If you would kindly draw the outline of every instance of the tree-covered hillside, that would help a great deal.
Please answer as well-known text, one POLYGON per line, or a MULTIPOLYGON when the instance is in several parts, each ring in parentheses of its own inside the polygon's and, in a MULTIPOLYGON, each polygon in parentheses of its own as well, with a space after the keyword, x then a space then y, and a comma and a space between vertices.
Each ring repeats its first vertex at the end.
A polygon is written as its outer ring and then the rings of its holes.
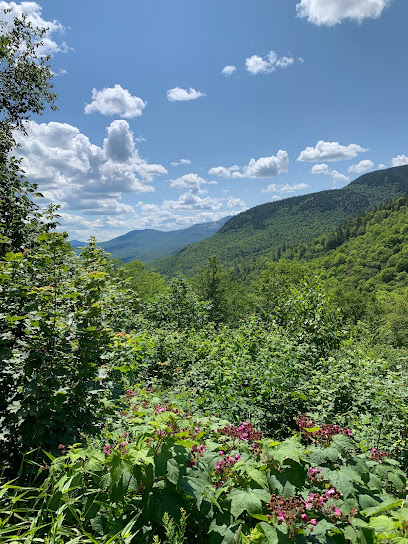
POLYGON ((153 262, 153 266, 160 272, 169 275, 181 272, 191 276, 198 267, 204 266, 209 257, 213 255, 222 263, 230 265, 265 254, 270 258, 279 258, 281 252, 290 246, 309 241, 340 224, 347 219, 358 215, 363 211, 391 200, 408 192, 408 166, 402 166, 363 175, 344 188, 303 195, 257 206, 232 218, 212 237, 187 247, 172 257, 153 262))
POLYGON ((312 267, 321 270, 323 278, 334 278, 345 287, 359 288, 372 291, 379 287, 389 290, 408 286, 408 197, 401 197, 388 204, 368 211, 353 219, 347 221, 323 236, 308 243, 287 250, 282 256, 294 260, 311 262, 312 267))

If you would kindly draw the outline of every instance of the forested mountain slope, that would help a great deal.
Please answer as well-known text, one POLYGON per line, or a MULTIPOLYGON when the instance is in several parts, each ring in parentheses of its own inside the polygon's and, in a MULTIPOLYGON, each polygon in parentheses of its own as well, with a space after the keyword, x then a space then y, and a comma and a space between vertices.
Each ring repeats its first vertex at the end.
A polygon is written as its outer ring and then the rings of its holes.
POLYGON ((335 278, 345 288, 361 288, 370 292, 379 288, 390 290, 408 286, 408 195, 378 208, 373 209, 343 223, 330 232, 313 241, 288 250, 283 253, 282 257, 298 261, 309 261, 313 268, 322 271, 323 278, 335 278))
MULTIPOLYGON (((186 246, 207 238, 217 232, 230 218, 230 215, 217 221, 193 225, 187 228, 165 232, 153 229, 134 230, 108 241, 98 243, 97 245, 109 253, 115 258, 120 258, 126 263, 136 259, 147 263, 159 258, 172 255, 182 248, 186 246)), ((72 247, 77 248, 86 244, 75 240, 71 242, 72 247)))
POLYGON ((246 262, 264 254, 271 258, 278 258, 288 247, 309 241, 341 224, 345 220, 357 216, 363 211, 382 204, 408 193, 408 166, 400 166, 363 175, 342 189, 329 190, 290 198, 257 206, 232 218, 214 235, 207 239, 183 249, 174 256, 152 263, 159 272, 171 275, 180 272, 187 274, 193 274, 197 267, 204 266, 210 256, 214 255, 221 263, 230 265, 239 262, 246 262))

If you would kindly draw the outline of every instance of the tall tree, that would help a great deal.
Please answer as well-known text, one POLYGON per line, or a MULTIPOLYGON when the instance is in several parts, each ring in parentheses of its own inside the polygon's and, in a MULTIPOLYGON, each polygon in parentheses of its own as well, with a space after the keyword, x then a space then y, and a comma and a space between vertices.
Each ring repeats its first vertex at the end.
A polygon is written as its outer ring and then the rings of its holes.
MULTIPOLYGON (((52 109, 56 109, 55 102, 57 96, 53 93, 52 72, 48 63, 50 57, 41 55, 40 48, 42 44, 41 40, 48 29, 34 27, 23 15, 15 18, 10 26, 4 20, 0 22, 0 257, 9 251, 18 250, 29 246, 42 223, 40 210, 32 199, 39 196, 36 185, 29 183, 24 177, 20 161, 10 154, 17 146, 14 136, 15 131, 25 132, 24 122, 28 120, 31 114, 41 114, 48 103, 52 109)), ((2 11, 4 19, 12 10, 7 9, 2 11)))

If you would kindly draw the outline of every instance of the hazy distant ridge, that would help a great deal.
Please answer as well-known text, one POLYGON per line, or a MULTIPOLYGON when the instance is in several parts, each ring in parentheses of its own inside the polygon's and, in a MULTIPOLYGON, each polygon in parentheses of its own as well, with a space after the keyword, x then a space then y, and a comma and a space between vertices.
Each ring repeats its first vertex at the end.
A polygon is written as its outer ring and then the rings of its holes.
MULTIPOLYGON (((196 224, 184 229, 176 230, 165 232, 153 229, 134 230, 108 241, 98 243, 98 245, 107 251, 115 258, 120 258, 125 262, 129 262, 136 259, 141 261, 147 263, 159 258, 173 255, 185 246, 202 240, 214 234, 232 217, 228 216, 217 221, 200 224, 196 224)), ((72 247, 77 248, 86 244, 76 240, 71 240, 72 247)))

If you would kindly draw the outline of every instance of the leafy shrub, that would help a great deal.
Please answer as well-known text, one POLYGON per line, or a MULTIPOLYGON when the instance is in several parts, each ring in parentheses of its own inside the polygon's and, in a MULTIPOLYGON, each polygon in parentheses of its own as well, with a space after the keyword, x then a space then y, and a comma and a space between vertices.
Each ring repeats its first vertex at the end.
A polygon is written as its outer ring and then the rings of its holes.
POLYGON ((166 293, 160 294, 151 302, 146 305, 143 313, 152 326, 159 327, 168 330, 178 330, 197 329, 203 327, 209 318, 210 303, 199 301, 192 288, 183 277, 180 276, 172 280, 166 293))
POLYGON ((121 345, 131 360, 135 355, 134 348, 113 343, 116 335, 129 325, 131 312, 131 299, 115 278, 108 258, 92 244, 77 258, 62 235, 57 233, 45 233, 39 237, 36 248, 22 252, 8 253, 0 263, 0 388, 4 393, 0 401, 0 457, 5 461, 31 448, 44 447, 53 449, 61 442, 72 440, 78 433, 94 424, 102 406, 104 391, 115 387, 103 367, 114 353, 117 357, 121 345))
POLYGON ((186 542, 204 543, 289 542, 380 542, 385 528, 397 537, 405 532, 405 524, 395 520, 406 519, 407 509, 404 505, 406 477, 383 451, 361 452, 350 435, 351 431, 334 426, 319 427, 305 417, 300 420, 301 435, 280 442, 268 440, 247 421, 236 427, 225 420, 185 415, 172 404, 164 404, 152 394, 129 391, 121 420, 103 432, 100 439, 91 439, 87 445, 61 446, 62 456, 52 459, 50 466, 43 469, 49 474, 39 489, 14 489, 12 484, 3 484, 0 534, 4 542, 20 542, 29 535, 38 542, 46 542, 51 535, 60 542, 75 538, 77 542, 156 542, 169 534, 169 523, 182 526, 186 542), (23 523, 18 518, 21 511, 26 513, 23 523))

